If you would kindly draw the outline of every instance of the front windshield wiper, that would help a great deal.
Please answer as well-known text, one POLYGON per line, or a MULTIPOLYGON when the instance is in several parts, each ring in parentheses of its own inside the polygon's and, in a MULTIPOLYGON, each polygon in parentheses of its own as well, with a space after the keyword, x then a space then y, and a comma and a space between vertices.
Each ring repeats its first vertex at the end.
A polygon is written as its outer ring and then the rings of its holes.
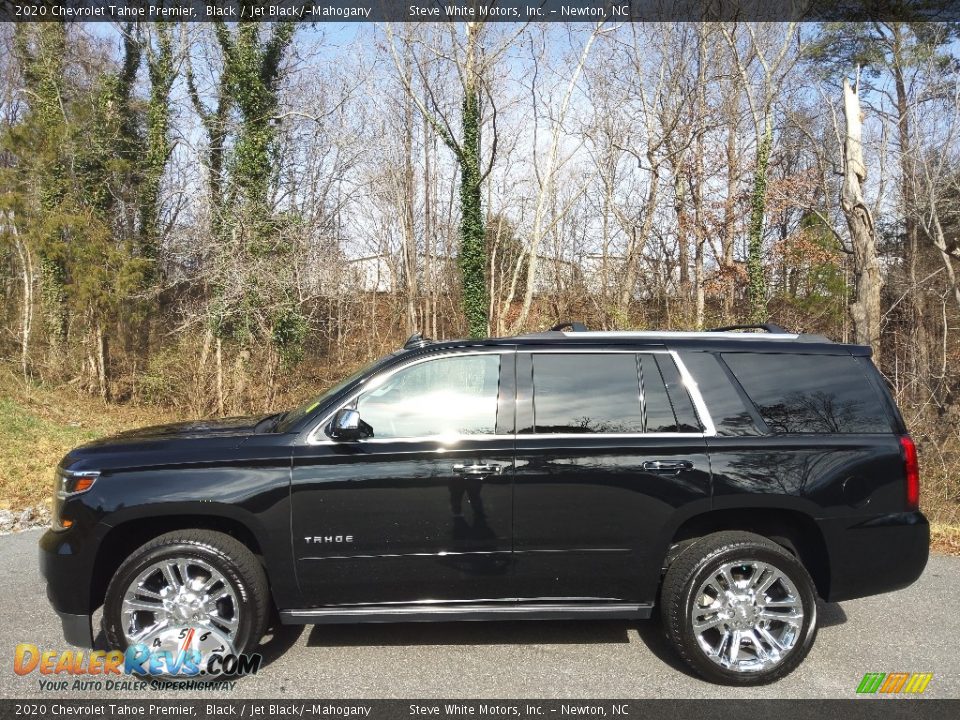
POLYGON ((289 409, 288 411, 283 411, 274 416, 275 418, 270 427, 270 432, 274 432, 287 417, 290 413, 289 409))
POLYGON ((254 432, 258 434, 269 432, 273 432, 282 420, 288 413, 287 411, 283 411, 268 416, 259 421, 254 428, 254 432))

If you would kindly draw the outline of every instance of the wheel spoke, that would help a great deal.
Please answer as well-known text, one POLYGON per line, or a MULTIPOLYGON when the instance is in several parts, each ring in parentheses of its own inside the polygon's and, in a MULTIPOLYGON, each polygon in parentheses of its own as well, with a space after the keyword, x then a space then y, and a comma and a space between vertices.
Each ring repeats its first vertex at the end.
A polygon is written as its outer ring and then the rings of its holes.
POLYGON ((208 594, 213 587, 222 580, 216 574, 211 574, 211 576, 205 581, 201 587, 197 590, 198 594, 204 595, 208 594))
POLYGON ((771 658, 762 644, 762 643, 755 630, 751 630, 744 635, 750 642, 754 646, 757 659, 764 663, 769 662, 771 658))
POLYGON ((771 612, 764 610, 759 613, 758 619, 782 622, 798 627, 802 624, 803 618, 802 613, 781 613, 771 612))
POLYGON ((741 640, 741 631, 735 629, 731 634, 731 639, 730 646, 728 650, 728 660, 731 666, 736 665, 739 655, 741 640))
POLYGON ((759 633, 759 634, 765 642, 769 644, 776 654, 781 654, 784 650, 784 646, 772 634, 766 627, 760 625, 755 629, 755 633, 759 633))
POLYGON ((212 622, 219 623, 224 625, 232 629, 236 628, 238 624, 238 618, 224 618, 218 615, 212 615, 212 613, 209 617, 212 622))
POLYGON ((134 591, 137 596, 144 598, 152 599, 161 602, 164 598, 158 593, 153 591, 146 588, 142 584, 134 591))
POLYGON ((769 576, 773 571, 767 564, 757 562, 752 565, 752 572, 747 584, 747 590, 757 590, 761 580, 764 578, 769 576))
POLYGON ((222 599, 231 597, 230 593, 225 587, 218 592, 214 595, 209 597, 206 602, 215 603, 222 599))
POLYGON ((788 599, 767 601, 762 603, 763 608, 774 608, 797 609, 801 608, 802 604, 800 600, 796 598, 786 598, 788 599))
POLYGON ((177 567, 180 577, 182 581, 182 586, 189 587, 189 580, 188 565, 185 560, 181 560, 177 562, 177 567))
POLYGON ((732 591, 736 590, 737 586, 735 580, 734 580, 730 571, 730 567, 725 565, 720 570, 718 577, 720 579, 727 585, 726 589, 732 591))
POLYGON ((161 570, 166 581, 171 590, 175 591, 180 588, 180 584, 177 579, 175 571, 176 565, 173 563, 167 563, 162 566, 161 570))
POLYGON ((163 606, 159 603, 133 599, 125 599, 123 603, 124 609, 130 611, 141 611, 158 612, 163 610, 163 606))
POLYGON ((699 634, 723 624, 724 620, 718 616, 711 617, 711 619, 699 622, 695 620, 693 626, 695 632, 699 634))

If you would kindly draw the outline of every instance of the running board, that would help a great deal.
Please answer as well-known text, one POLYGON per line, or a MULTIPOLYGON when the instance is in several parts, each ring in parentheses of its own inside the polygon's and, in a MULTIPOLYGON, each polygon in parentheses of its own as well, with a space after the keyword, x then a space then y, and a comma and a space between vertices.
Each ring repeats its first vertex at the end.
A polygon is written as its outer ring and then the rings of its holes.
POLYGON ((279 614, 283 624, 331 624, 462 621, 530 620, 583 619, 647 619, 652 615, 653 606, 641 604, 589 603, 527 603, 434 604, 386 605, 375 605, 281 610, 279 614))

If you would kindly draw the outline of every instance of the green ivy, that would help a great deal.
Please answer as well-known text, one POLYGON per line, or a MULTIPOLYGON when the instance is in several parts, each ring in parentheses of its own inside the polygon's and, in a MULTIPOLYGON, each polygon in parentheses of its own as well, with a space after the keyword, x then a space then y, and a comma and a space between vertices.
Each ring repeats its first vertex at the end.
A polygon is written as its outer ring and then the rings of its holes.
POLYGON ((476 338, 486 336, 488 324, 488 290, 485 278, 487 260, 486 255, 485 230, 482 208, 480 154, 480 106, 479 93, 471 89, 465 95, 462 106, 462 118, 463 140, 459 157, 461 175, 460 192, 461 215, 459 264, 462 280, 462 302, 470 336, 476 338))
POLYGON ((292 303, 288 303, 279 307, 274 314, 272 324, 272 336, 273 344, 280 356, 285 367, 296 365, 302 358, 305 344, 309 329, 309 322, 298 306, 292 303))
POLYGON ((751 213, 749 230, 747 259, 748 293, 750 308, 750 322, 761 323, 767 320, 766 284, 763 263, 763 241, 766 200, 767 174, 772 142, 772 124, 767 117, 765 132, 760 142, 757 153, 757 163, 754 175, 754 185, 751 197, 751 213))

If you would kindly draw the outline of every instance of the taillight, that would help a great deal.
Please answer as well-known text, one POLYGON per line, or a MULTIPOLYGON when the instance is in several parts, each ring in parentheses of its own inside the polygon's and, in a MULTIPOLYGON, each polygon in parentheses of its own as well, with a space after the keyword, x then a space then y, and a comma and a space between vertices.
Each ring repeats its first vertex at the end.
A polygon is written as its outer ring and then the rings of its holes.
POLYGON ((907 436, 902 436, 900 440, 904 458, 906 481, 906 504, 908 510, 916 510, 919 506, 920 480, 917 453, 915 444, 911 438, 907 436))

